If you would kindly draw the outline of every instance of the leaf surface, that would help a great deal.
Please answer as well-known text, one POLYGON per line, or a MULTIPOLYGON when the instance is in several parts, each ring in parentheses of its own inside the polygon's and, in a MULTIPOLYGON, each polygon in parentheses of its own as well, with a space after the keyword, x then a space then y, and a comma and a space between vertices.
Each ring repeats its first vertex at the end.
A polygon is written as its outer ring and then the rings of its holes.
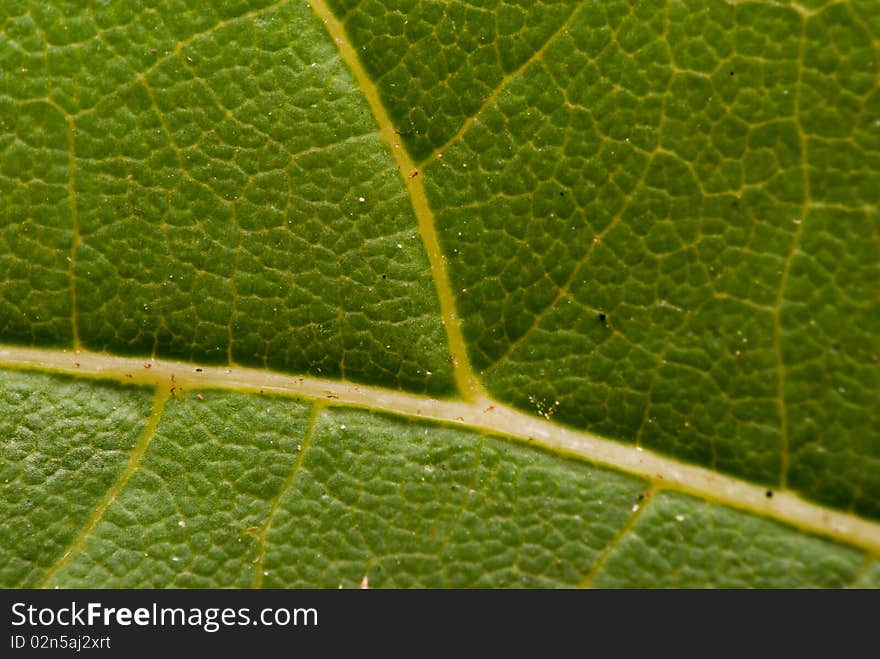
POLYGON ((273 2, 264 1, 143 8, 116 1, 92 8, 8 2, 0 12, 0 353, 0 495, 8 521, 0 535, 0 574, 6 586, 241 587, 356 586, 368 574, 370 586, 581 587, 876 587, 880 536, 880 259, 880 60, 880 7, 875 0, 822 3, 609 2, 273 2))

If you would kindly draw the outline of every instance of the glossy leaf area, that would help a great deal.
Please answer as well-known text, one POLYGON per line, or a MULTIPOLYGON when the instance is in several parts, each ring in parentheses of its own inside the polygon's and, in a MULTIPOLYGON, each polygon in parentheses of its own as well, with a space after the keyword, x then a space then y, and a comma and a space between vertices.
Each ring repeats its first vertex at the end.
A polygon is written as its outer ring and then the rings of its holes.
POLYGON ((6 2, 0 12, 0 363, 0 489, 7 520, 0 530, 0 580, 5 586, 354 587, 367 575, 371 587, 879 586, 880 518, 880 84, 880 3, 874 0, 835 2, 484 2, 250 2, 159 5, 6 2), (267 390, 209 379, 207 386, 144 377, 163 360, 187 363, 188 374, 225 366, 263 369, 267 390), (617 454, 538 436, 534 446, 490 414, 514 408, 588 447, 596 436, 621 443, 617 454), (280 376, 366 387, 362 401, 268 386, 280 376), (676 465, 769 495, 765 504, 680 477, 676 465), (419 418, 438 399, 463 413, 419 418), (115 355, 143 361, 138 377, 114 365, 115 355), (76 349, 100 365, 79 375, 76 349), (658 469, 638 468, 639 453, 658 457, 658 469))

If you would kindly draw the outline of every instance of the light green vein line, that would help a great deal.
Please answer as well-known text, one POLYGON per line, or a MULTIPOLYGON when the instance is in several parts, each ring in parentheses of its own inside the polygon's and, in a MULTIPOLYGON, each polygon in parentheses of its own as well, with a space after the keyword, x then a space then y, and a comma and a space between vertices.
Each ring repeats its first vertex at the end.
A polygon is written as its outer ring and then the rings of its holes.
POLYGON ((68 144, 68 176, 67 185, 68 203, 70 208, 71 230, 71 242, 67 258, 68 266, 71 309, 71 335, 74 349, 79 349, 81 345, 78 327, 78 313, 76 279, 76 259, 81 240, 75 180, 77 171, 77 162, 75 144, 76 129, 75 124, 75 118, 54 100, 50 98, 42 98, 29 101, 27 103, 45 103, 57 111, 65 119, 67 127, 66 131, 68 144))
POLYGON ((295 460, 284 482, 273 499, 271 505, 270 510, 258 535, 258 542, 257 555, 254 561, 254 572, 252 587, 256 589, 262 588, 264 573, 264 565, 266 536, 273 522, 283 496, 290 490, 304 460, 305 455, 311 444, 318 417, 325 406, 323 401, 315 401, 312 406, 310 416, 304 436, 295 460))
POLYGON ((436 148, 418 163, 423 167, 427 166, 462 138, 485 109, 492 106, 509 84, 523 73, 534 63, 540 60, 555 40, 569 29, 583 5, 579 3, 574 8, 566 19, 548 38, 540 48, 528 58, 514 71, 505 75, 491 94, 485 98, 480 108, 466 119, 457 132, 442 145, 436 148))
POLYGON ((619 544, 631 531, 644 511, 650 504, 656 492, 656 486, 653 486, 644 492, 644 496, 631 513, 623 525, 607 545, 603 549, 599 556, 578 584, 578 588, 587 588, 591 587, 592 582, 595 577, 601 570, 610 555, 619 544))
POLYGON ((237 240, 233 255, 233 260, 229 277, 231 293, 230 309, 227 324, 227 363, 231 366, 236 364, 234 358, 235 352, 235 324, 237 313, 237 305, 239 294, 237 280, 240 270, 240 263, 244 240, 244 232, 238 216, 238 204, 232 204, 231 209, 231 216, 237 232, 237 240))
POLYGON ((795 227, 789 252, 785 261, 773 307, 774 328, 773 341, 776 358, 777 388, 776 398, 777 404, 777 412, 780 434, 780 465, 779 486, 783 488, 787 487, 790 456, 788 418, 785 397, 786 370, 782 350, 782 311, 785 290, 787 286, 792 264, 799 249, 803 229, 809 209, 811 194, 809 183, 807 145, 800 116, 801 92, 807 17, 801 17, 801 31, 797 58, 798 72, 793 102, 795 121, 799 137, 801 157, 801 169, 803 192, 803 201, 799 216, 795 221, 795 227))
POLYGON ((76 259, 81 240, 75 180, 77 169, 75 150, 75 119, 71 116, 67 116, 67 131, 69 146, 68 196, 70 208, 72 236, 68 260, 69 264, 72 338, 74 348, 78 349, 82 346, 78 328, 78 310, 76 280, 76 259))
MULTIPOLYGON (((462 493, 462 498, 449 526, 449 530, 444 536, 442 543, 438 549, 437 554, 442 560, 446 553, 453 533, 451 529, 459 528, 463 516, 468 509, 471 502, 471 493, 476 491, 479 486, 477 482, 482 460, 482 453, 485 442, 485 435, 481 434, 478 439, 475 450, 474 460, 471 470, 471 478, 468 486, 462 493)), ((449 574, 449 570, 452 565, 448 562, 442 563, 442 569, 446 585, 450 583, 449 574)))
MULTIPOLYGON (((594 236, 585 252, 572 267, 568 276, 551 301, 535 315, 532 321, 519 337, 511 341, 503 353, 494 361, 481 371, 481 376, 485 378, 510 358, 523 343, 532 336, 543 320, 551 314, 569 294, 570 289, 579 276, 588 266, 593 254, 594 249, 603 241, 606 236, 620 224, 624 215, 631 205, 628 200, 606 226, 594 236)), ((646 165, 633 189, 637 189, 642 186, 651 167, 651 160, 646 165)))
POLYGON ((327 30, 336 43, 341 58, 347 64, 379 127, 381 136, 388 146, 405 185, 417 220, 418 229, 427 254, 440 305, 441 317, 445 328, 451 354, 454 377, 461 396, 467 400, 487 399, 486 394, 470 363, 467 347, 456 311, 455 299, 446 270, 446 259, 440 247, 432 211, 429 206, 420 173, 409 155, 396 141, 395 127, 382 102, 375 84, 366 71, 350 41, 343 25, 335 16, 323 0, 308 0, 315 13, 324 23, 327 30))
MULTIPOLYGON (((206 37, 227 26, 238 22, 256 18, 277 9, 286 4, 288 0, 279 0, 261 8, 228 18, 219 21, 210 27, 189 36, 176 43, 174 47, 141 71, 135 71, 131 81, 126 81, 126 85, 140 77, 144 77, 166 62, 179 55, 188 46, 202 38, 206 37)), ((84 108, 72 116, 77 117, 94 111, 97 106, 109 96, 116 92, 98 98, 89 108, 84 108)))
POLYGON ((772 498, 766 498, 766 488, 744 480, 623 443, 571 428, 522 412, 498 401, 486 400, 440 400, 383 387, 280 373, 255 368, 221 367, 152 359, 122 357, 86 351, 68 351, 28 348, 0 344, 0 368, 61 373, 83 378, 170 389, 172 385, 180 389, 214 388, 240 392, 269 393, 299 399, 322 400, 328 405, 343 405, 447 424, 451 427, 466 428, 550 449, 560 454, 579 458, 644 478, 665 489, 684 493, 782 522, 803 531, 823 536, 876 553, 880 552, 880 523, 809 501, 790 491, 777 491, 772 498))
POLYGON ((140 438, 131 453, 127 464, 116 481, 110 488, 88 518, 78 534, 61 556, 48 570, 36 587, 44 588, 59 569, 66 565, 69 559, 80 551, 96 526, 101 520, 108 507, 114 502, 131 477, 138 468, 142 459, 154 436, 163 412, 165 404, 169 397, 169 393, 165 387, 156 389, 152 409, 145 428, 140 438))

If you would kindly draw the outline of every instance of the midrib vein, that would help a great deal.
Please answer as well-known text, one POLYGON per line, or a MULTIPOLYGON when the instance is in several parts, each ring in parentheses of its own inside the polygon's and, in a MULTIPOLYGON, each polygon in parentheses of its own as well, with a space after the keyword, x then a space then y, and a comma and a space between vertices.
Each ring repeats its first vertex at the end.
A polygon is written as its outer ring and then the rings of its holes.
POLYGON ((117 479, 89 516, 77 535, 60 557, 47 571, 39 583, 37 587, 41 588, 45 587, 57 571, 65 565, 69 559, 80 551, 96 526, 102 519, 107 509, 116 499, 131 477, 139 467, 141 461, 154 435, 162 414, 166 402, 170 396, 169 392, 164 388, 157 388, 151 412, 144 429, 138 441, 132 450, 128 461, 117 479))
MULTIPOLYGON (((173 386, 176 394, 185 396, 189 390, 220 389, 324 401, 327 406, 349 406, 437 422, 526 442, 644 478, 656 488, 681 492, 783 522, 801 530, 821 535, 868 550, 874 554, 880 553, 880 523, 809 502, 788 491, 775 491, 773 498, 767 498, 764 487, 635 447, 555 424, 492 400, 440 400, 380 387, 238 367, 222 367, 170 361, 122 357, 85 351, 51 350, 0 345, 0 368, 43 371, 157 388, 159 400, 170 395, 173 386)), ((92 526, 122 487, 146 448, 144 443, 140 453, 135 452, 129 466, 97 510, 92 526)), ((157 421, 156 406, 144 437, 149 436, 157 421)), ((83 541, 90 527, 81 534, 83 541)))
POLYGON ((420 173, 412 160, 396 139, 395 127, 381 101, 377 87, 362 65, 356 51, 352 46, 343 25, 322 0, 308 0, 312 10, 323 21, 328 32, 334 40, 341 58, 349 68, 379 127, 381 137, 385 141, 407 190, 412 207, 417 219, 418 230, 428 256, 432 277, 439 300, 441 316, 450 348, 455 382, 463 398, 474 401, 488 398, 470 363, 467 349, 456 311, 455 299, 446 270, 445 257, 440 247, 432 211, 429 206, 420 173))

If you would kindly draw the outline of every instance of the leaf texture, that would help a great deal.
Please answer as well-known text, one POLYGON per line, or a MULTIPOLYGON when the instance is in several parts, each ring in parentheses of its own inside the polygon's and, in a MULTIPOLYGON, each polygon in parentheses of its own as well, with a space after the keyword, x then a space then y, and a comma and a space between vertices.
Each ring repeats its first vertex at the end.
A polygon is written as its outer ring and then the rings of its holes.
POLYGON ((880 4, 875 0, 828 2, 606 2, 248 1, 173 5, 10 2, 0 9, 0 490, 6 522, 0 532, 0 578, 7 587, 338 587, 368 583, 388 587, 877 587, 880 550, 880 197, 880 4))

